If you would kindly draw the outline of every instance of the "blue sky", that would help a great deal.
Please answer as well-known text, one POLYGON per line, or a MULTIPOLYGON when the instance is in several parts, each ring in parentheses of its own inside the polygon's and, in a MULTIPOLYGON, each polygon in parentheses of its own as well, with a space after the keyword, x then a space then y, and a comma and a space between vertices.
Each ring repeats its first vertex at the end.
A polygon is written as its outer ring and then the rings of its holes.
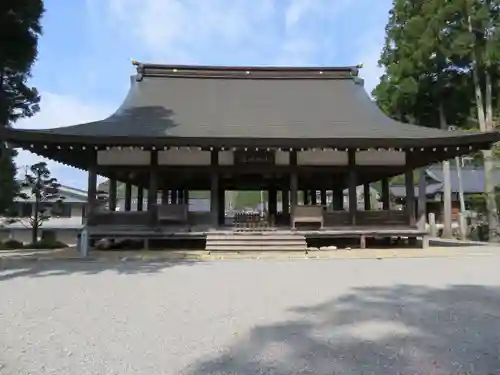
MULTIPOLYGON (((15 126, 21 128, 52 128, 101 119, 114 112, 126 95, 129 85, 129 76, 134 73, 130 60, 135 59, 143 62, 226 65, 283 65, 328 66, 364 64, 361 74, 365 79, 365 88, 370 92, 382 71, 376 66, 384 38, 384 29, 391 4, 390 0, 106 0, 45 0, 46 12, 43 21, 44 32, 39 45, 39 58, 34 68, 32 82, 42 94, 41 112, 32 118, 20 121, 15 126)), ((51 161, 50 168, 61 183, 85 189, 87 180, 85 173, 51 161)), ((38 156, 22 151, 17 160, 18 167, 41 160, 38 156)))

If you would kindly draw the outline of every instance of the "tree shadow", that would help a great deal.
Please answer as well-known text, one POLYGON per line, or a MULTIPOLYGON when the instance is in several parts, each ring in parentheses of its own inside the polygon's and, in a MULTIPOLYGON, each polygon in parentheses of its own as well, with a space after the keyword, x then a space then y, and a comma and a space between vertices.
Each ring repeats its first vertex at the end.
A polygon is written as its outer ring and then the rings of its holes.
POLYGON ((296 319, 276 324, 258 326, 226 352, 218 357, 200 362, 194 365, 190 375, 223 374, 355 374, 395 375, 402 374, 443 375, 480 374, 491 375, 500 373, 500 288, 468 285, 452 286, 446 289, 439 289, 406 285, 393 287, 370 287, 354 289, 352 293, 318 305, 293 308, 291 312, 298 315, 296 319))
POLYGON ((204 262, 198 261, 181 256, 174 259, 156 261, 140 260, 129 260, 125 261, 115 260, 96 261, 78 260, 52 260, 34 261, 18 259, 10 261, 4 266, 0 268, 0 282, 21 277, 30 277, 37 278, 51 276, 64 276, 74 274, 79 274, 92 275, 104 272, 112 272, 129 275, 147 273, 151 274, 161 272, 165 269, 181 265, 199 265, 204 262))
POLYGON ((169 136, 172 129, 180 125, 172 119, 176 115, 173 110, 160 106, 138 106, 136 107, 125 107, 120 109, 109 117, 103 120, 53 129, 49 129, 48 131, 59 134, 72 134, 98 136, 117 136, 140 137, 162 137, 169 136))

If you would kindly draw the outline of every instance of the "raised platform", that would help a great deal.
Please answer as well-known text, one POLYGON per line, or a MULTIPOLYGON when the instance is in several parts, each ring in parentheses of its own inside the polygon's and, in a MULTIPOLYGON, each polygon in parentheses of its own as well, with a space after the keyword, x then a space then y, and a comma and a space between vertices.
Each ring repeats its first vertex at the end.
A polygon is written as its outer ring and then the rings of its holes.
POLYGON ((103 238, 118 239, 128 239, 144 241, 144 247, 148 249, 150 240, 175 240, 179 241, 198 240, 206 240, 206 250, 233 249, 233 251, 258 249, 277 250, 285 251, 290 250, 305 249, 306 240, 323 239, 359 239, 360 248, 366 248, 366 239, 387 239, 404 237, 415 243, 418 237, 422 239, 422 247, 429 247, 427 232, 415 228, 399 226, 389 227, 360 226, 350 227, 346 226, 317 229, 304 229, 300 230, 276 227, 263 230, 243 230, 230 227, 215 229, 204 228, 162 227, 153 228, 145 226, 112 225, 114 226, 106 226, 88 227, 89 240, 98 240, 103 238))

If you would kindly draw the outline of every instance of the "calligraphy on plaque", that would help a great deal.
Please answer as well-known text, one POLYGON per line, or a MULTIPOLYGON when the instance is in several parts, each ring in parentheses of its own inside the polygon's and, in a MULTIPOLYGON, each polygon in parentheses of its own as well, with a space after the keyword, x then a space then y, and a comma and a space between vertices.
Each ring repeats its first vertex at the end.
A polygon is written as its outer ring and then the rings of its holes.
POLYGON ((275 162, 275 155, 273 151, 258 150, 250 151, 246 151, 240 150, 235 152, 234 156, 235 164, 242 165, 273 165, 275 162))

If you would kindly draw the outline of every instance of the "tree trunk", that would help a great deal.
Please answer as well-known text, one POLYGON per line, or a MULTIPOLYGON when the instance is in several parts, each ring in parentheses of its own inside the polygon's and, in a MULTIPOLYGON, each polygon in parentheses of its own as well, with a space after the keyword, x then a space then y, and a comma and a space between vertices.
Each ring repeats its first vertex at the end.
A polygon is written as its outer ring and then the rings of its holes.
MULTIPOLYGON (((493 149, 483 150, 484 166, 484 187, 486 199, 486 205, 488 214, 489 234, 489 240, 493 242, 498 242, 499 236, 497 229, 498 225, 498 214, 496 202, 495 184, 492 177, 494 172, 494 160, 493 149)), ((493 119, 492 96, 491 78, 490 74, 487 70, 485 73, 485 100, 486 98, 485 107, 485 131, 492 131, 494 128, 493 119)))
MULTIPOLYGON (((444 189, 443 194, 443 201, 444 221, 443 232, 442 234, 443 238, 452 238, 452 214, 451 191, 450 162, 447 160, 442 163, 444 189)), ((448 130, 448 128, 445 114, 443 105, 441 102, 439 105, 439 109, 440 127, 444 130, 448 130)))
MULTIPOLYGON (((477 61, 476 49, 472 48, 472 71, 475 94, 477 112, 480 131, 484 132, 491 131, 493 124, 491 85, 491 77, 488 71, 485 72, 486 100, 486 106, 484 105, 480 83, 477 61)), ((484 191, 486 199, 486 207, 488 216, 489 236, 489 240, 496 242, 499 240, 497 232, 498 218, 495 195, 495 186, 492 178, 492 174, 494 166, 493 155, 493 151, 491 150, 482 150, 484 165, 484 191)), ((468 20, 469 32, 473 34, 471 19, 469 15, 468 20)))

